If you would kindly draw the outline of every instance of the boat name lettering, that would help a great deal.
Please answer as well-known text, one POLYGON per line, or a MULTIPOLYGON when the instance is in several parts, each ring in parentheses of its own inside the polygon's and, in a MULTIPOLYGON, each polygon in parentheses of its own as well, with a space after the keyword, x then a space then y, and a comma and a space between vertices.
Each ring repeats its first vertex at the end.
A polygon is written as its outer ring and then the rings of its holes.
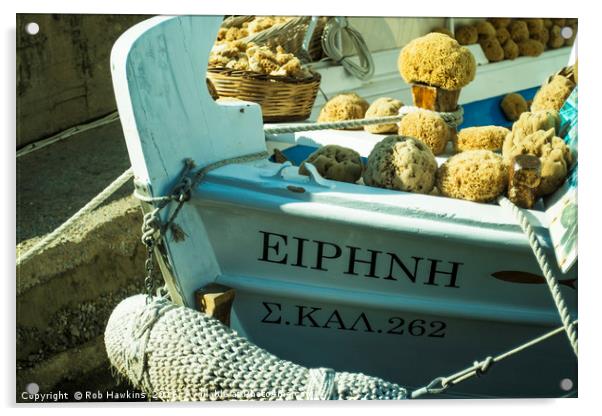
POLYGON ((392 281, 408 281, 414 284, 421 281, 424 285, 454 288, 459 288, 459 270, 463 263, 454 261, 446 261, 439 259, 414 256, 400 256, 394 252, 387 252, 348 245, 341 245, 331 242, 310 239, 264 231, 259 231, 262 241, 261 245, 262 249, 257 261, 279 264, 325 272, 333 270, 340 270, 344 275, 355 276, 392 281))
POLYGON ((340 311, 336 309, 328 309, 314 306, 302 305, 295 305, 285 306, 287 310, 283 310, 283 304, 276 302, 270 302, 262 301, 265 314, 260 321, 265 324, 289 325, 300 327, 331 329, 356 332, 379 333, 397 335, 406 335, 418 337, 424 336, 434 338, 444 338, 446 334, 447 323, 439 320, 410 319, 399 316, 392 316, 379 323, 378 321, 364 312, 354 311, 340 311))

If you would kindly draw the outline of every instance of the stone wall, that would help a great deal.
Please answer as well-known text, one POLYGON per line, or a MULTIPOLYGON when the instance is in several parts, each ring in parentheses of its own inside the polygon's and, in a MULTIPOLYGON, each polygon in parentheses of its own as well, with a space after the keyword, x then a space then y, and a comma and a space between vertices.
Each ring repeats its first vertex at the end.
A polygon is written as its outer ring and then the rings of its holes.
POLYGON ((115 40, 126 30, 133 25, 150 17, 143 15, 88 15, 66 14, 17 14, 17 43, 16 47, 17 67, 17 148, 77 125, 99 118, 116 110, 109 65, 110 52, 115 40), (32 36, 26 32, 25 27, 30 22, 38 23, 40 31, 32 36))

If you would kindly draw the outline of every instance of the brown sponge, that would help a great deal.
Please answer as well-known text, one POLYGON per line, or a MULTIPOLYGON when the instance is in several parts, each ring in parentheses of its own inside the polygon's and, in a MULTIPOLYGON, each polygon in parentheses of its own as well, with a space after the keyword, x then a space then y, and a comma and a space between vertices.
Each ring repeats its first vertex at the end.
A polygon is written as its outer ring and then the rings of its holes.
POLYGON ((314 152, 300 165, 299 172, 300 174, 309 176, 309 172, 305 166, 305 163, 310 163, 314 165, 322 177, 333 180, 354 183, 361 177, 363 168, 362 162, 359 154, 352 149, 347 148, 335 145, 325 145, 314 152))
MULTIPOLYGON (((355 93, 344 93, 335 96, 327 102, 325 104, 321 110, 317 120, 319 122, 332 122, 365 118, 364 117, 369 106, 368 102, 355 93)), ((362 127, 358 127, 356 128, 349 128, 352 129, 362 129, 362 127)))
MULTIPOLYGON (((374 101, 366 111, 365 118, 376 118, 388 116, 398 115, 400 109, 403 105, 402 101, 387 97, 381 97, 374 101)), ((364 126, 365 131, 372 133, 396 133, 398 129, 397 123, 388 124, 368 125, 364 126)))
POLYGON ((530 31, 530 38, 539 42, 541 42, 546 48, 549 41, 549 31, 547 28, 543 27, 542 29, 534 31, 530 31))
POLYGON ((544 45, 541 43, 533 39, 528 39, 524 41, 518 42, 519 52, 521 56, 529 56, 533 57, 541 55, 544 50, 544 45))
POLYGON ((491 23, 487 21, 479 21, 476 25, 477 31, 479 35, 480 38, 485 38, 492 37, 496 35, 496 29, 491 23))
POLYGON ((546 18, 544 18, 543 21, 544 27, 548 29, 550 29, 553 25, 552 19, 546 18))
POLYGON ((507 28, 510 24, 512 19, 508 18, 490 18, 486 20, 491 23, 496 29, 505 28, 507 28))
POLYGON ((496 151, 501 151, 504 140, 506 136, 510 131, 506 128, 492 125, 490 126, 485 126, 471 127, 463 129, 458 132, 457 139, 455 145, 457 151, 462 151, 482 149, 496 151))
POLYGON ((445 35, 437 33, 431 33, 421 37, 417 38, 408 43, 401 51, 398 61, 398 67, 402 76, 407 83, 421 83, 449 90, 459 90, 473 80, 476 72, 476 62, 474 57, 468 49, 459 45, 457 41, 445 35))
POLYGON ((511 37, 516 43, 529 39, 529 33, 528 28, 526 22, 520 20, 516 20, 511 22, 508 29, 511 35, 511 37))
POLYGON ((447 142, 451 139, 453 134, 452 130, 438 113, 426 110, 417 110, 409 113, 403 117, 399 125, 399 135, 416 138, 426 144, 435 155, 441 154, 445 149, 447 142))
POLYGON ((549 37, 548 46, 549 47, 553 49, 559 48, 563 46, 565 41, 561 34, 561 27, 556 25, 553 25, 550 29, 549 33, 549 37))
POLYGON ((554 25, 561 26, 559 27, 564 27, 566 24, 566 19, 564 18, 557 18, 555 19, 551 19, 554 25))
POLYGON ((539 89, 534 98, 531 107, 531 111, 548 110, 554 110, 559 111, 566 100, 576 85, 567 78, 561 75, 555 75, 549 83, 545 84, 539 89))
POLYGON ((553 192, 564 182, 569 168, 572 162, 572 156, 570 150, 564 141, 560 138, 555 136, 555 130, 552 128, 546 131, 540 130, 521 138, 512 134, 508 136, 504 145, 503 156, 505 161, 509 164, 513 157, 523 154, 529 154, 538 157, 541 163, 541 181, 536 191, 537 196, 542 196, 547 195, 553 192))
POLYGON ((505 42, 510 39, 510 35, 509 31, 505 28, 500 28, 496 30, 496 37, 498 41, 503 46, 505 42))
POLYGON ((485 55, 490 62, 495 62, 500 61, 504 59, 504 50, 495 36, 487 38, 485 38, 479 41, 485 55))
POLYGON ((502 110, 507 120, 514 121, 518 119, 522 113, 528 111, 528 106, 526 100, 519 94, 515 93, 511 93, 506 95, 502 100, 500 104, 502 110))
POLYGON ((430 149, 422 142, 413 138, 398 136, 388 136, 375 145, 369 156, 363 178, 366 185, 390 189, 427 194, 431 192, 434 185, 437 168, 437 162, 430 149))
POLYGON ((455 155, 447 160, 438 170, 436 185, 441 194, 445 196, 479 202, 488 202, 494 200, 505 191, 507 184, 507 169, 503 161, 502 157, 489 150, 470 150, 455 155))
POLYGON ((455 38, 460 45, 468 45, 477 43, 479 37, 477 28, 474 26, 468 25, 466 26, 462 26, 458 27, 455 31, 455 38))
POLYGON ((508 39, 504 44, 503 47, 504 55, 504 59, 508 59, 512 60, 519 56, 519 50, 518 46, 512 39, 508 39))
POLYGON ((539 18, 529 18, 525 19, 529 33, 531 33, 534 31, 538 31, 544 28, 544 23, 543 19, 539 18))

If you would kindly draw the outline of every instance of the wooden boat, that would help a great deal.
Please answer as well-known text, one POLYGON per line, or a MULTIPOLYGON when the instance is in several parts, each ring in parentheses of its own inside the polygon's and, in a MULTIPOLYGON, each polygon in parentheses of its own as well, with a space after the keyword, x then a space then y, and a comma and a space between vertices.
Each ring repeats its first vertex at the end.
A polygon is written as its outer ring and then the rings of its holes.
MULTIPOLYGON (((298 167, 262 158, 224 165, 209 172, 176 217, 181 239, 169 233, 156 250, 168 290, 174 302, 195 308, 195 291, 214 282, 236 290, 230 317, 230 326, 253 342, 280 357, 310 367, 325 367, 374 375, 413 389, 429 383, 434 377, 450 374, 490 355, 502 352, 561 325, 558 314, 526 238, 511 213, 496 205, 401 192, 327 180, 314 173, 309 176, 298 175, 298 167)), ((191 158, 199 168, 223 160, 280 148, 292 159, 300 160, 316 147, 333 142, 354 148, 364 157, 382 137, 363 132, 323 131, 265 136, 259 105, 245 102, 214 102, 205 87, 206 61, 222 18, 215 16, 154 17, 131 28, 114 45, 111 64, 118 107, 135 176, 137 191, 153 197, 166 196, 177 182, 185 159, 191 158)), ((577 392, 577 361, 565 336, 559 335, 496 366, 486 376, 468 381, 451 389, 448 397, 558 397, 577 392), (573 381, 569 392, 561 386, 564 379, 573 381)), ((548 75, 566 64, 567 50, 547 52, 539 59, 527 58, 480 67, 476 80, 462 92, 467 124, 490 124, 496 95, 536 87, 548 75)), ((365 97, 388 95, 410 102, 408 88, 391 67, 393 51, 376 56, 377 81, 359 85, 356 80, 336 81, 341 67, 321 68, 326 94, 345 89, 363 89, 365 97)), ((562 293, 573 316, 577 313, 576 266, 563 276, 562 293)), ((542 244, 552 257, 545 214, 541 208, 527 211, 542 244)), ((169 214, 165 209, 160 215, 165 222, 169 214)))

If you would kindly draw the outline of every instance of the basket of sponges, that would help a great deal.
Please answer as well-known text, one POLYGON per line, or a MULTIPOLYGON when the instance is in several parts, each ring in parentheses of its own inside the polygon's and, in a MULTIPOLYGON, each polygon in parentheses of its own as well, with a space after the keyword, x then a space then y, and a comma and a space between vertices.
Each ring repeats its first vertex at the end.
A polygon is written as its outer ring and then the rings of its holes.
MULTIPOLYGON (((320 84, 320 75, 308 69, 297 56, 285 49, 277 40, 282 34, 276 31, 274 36, 262 37, 250 35, 238 40, 235 36, 228 36, 228 32, 221 31, 224 37, 219 37, 211 52, 207 76, 220 99, 226 98, 243 100, 257 103, 262 107, 263 122, 277 122, 300 121, 309 118, 320 84), (262 43, 256 42, 258 38, 262 43)), ((240 33, 231 31, 232 34, 240 33)), ((243 30, 243 34, 249 33, 243 30)))

